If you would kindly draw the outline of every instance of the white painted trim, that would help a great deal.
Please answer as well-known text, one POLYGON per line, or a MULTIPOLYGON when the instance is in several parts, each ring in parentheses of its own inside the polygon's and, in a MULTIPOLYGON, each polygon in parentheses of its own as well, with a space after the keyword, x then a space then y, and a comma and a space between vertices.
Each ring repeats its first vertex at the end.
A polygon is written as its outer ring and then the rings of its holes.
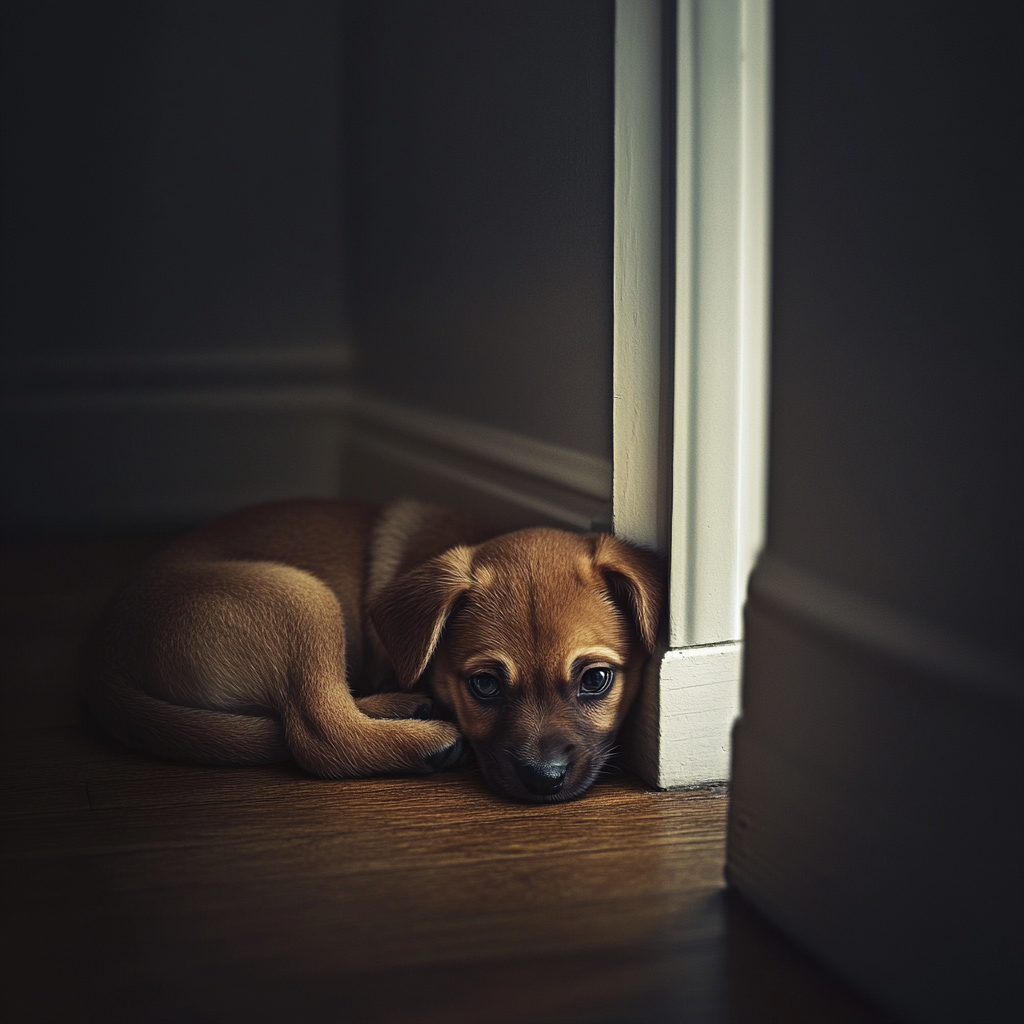
POLYGON ((606 518, 605 513, 585 511, 611 501, 611 466, 609 461, 510 431, 427 411, 366 394, 342 384, 322 383, 323 377, 349 367, 352 354, 336 347, 249 352, 122 354, 112 353, 22 361, 4 366, 1 373, 0 413, 38 416, 114 412, 280 410, 336 412, 358 425, 364 445, 386 446, 392 457, 426 471, 462 482, 494 495, 506 497, 509 485, 450 464, 452 456, 484 463, 506 473, 532 478, 550 487, 584 496, 590 502, 560 501, 530 493, 528 487, 514 488, 523 507, 554 515, 576 528, 590 528, 594 518, 606 518), (428 458, 395 440, 397 433, 434 449, 428 458), (369 441, 375 430, 388 434, 369 441))
MULTIPOLYGON (((103 435, 110 412, 136 417, 137 430, 144 432, 155 417, 170 417, 185 425, 195 416, 215 416, 203 427, 216 433, 209 445, 260 462, 258 452, 246 456, 236 417, 256 412, 284 413, 300 433, 324 413, 334 423, 339 445, 355 446, 398 469, 398 477, 410 470, 448 485, 453 483, 498 501, 502 509, 519 510, 509 518, 545 517, 572 529, 608 528, 612 470, 609 461, 505 430, 431 412, 362 393, 343 383, 352 361, 352 351, 340 344, 257 351, 130 353, 105 352, 35 358, 0 364, 0 411, 15 436, 51 438, 71 428, 81 436, 103 435)), ((224 496, 219 491, 213 497, 198 495, 199 506, 220 513, 224 496)), ((324 493, 323 469, 306 487, 324 493)), ((162 457, 176 458, 173 447, 162 457)), ((209 481, 195 485, 210 490, 209 481)))
MULTIPOLYGON (((503 508, 520 510, 510 519, 528 523, 539 516, 573 530, 608 529, 612 469, 606 460, 504 430, 433 413, 366 395, 342 385, 242 383, 191 383, 187 386, 158 386, 148 374, 142 382, 119 386, 41 387, 23 391, 12 389, 0 396, 0 413, 13 433, 26 438, 68 429, 66 416, 74 416, 77 434, 93 432, 113 413, 135 417, 140 430, 155 417, 174 417, 183 424, 198 415, 242 415, 258 412, 290 414, 298 425, 312 415, 326 414, 335 419, 339 440, 399 469, 427 475, 443 485, 453 483, 500 502, 503 508)), ((226 419, 208 427, 225 434, 223 448, 233 428, 226 419)), ((190 364, 188 379, 202 378, 201 367, 190 364)), ((208 378, 219 382, 224 376, 220 365, 208 378)), ((225 510, 214 502, 211 515, 225 510)), ((314 489, 323 494, 322 481, 314 489)))
POLYGON ((624 737, 631 765, 647 780, 661 788, 685 787, 723 781, 729 778, 731 728, 739 712, 739 685, 742 657, 742 643, 734 643, 673 650, 661 649, 649 664, 644 686, 624 737))
POLYGON ((724 780, 729 778, 731 728, 739 712, 739 682, 741 673, 742 643, 731 643, 673 650, 665 654, 660 667, 660 730, 658 784, 664 788, 687 786, 724 780))
POLYGON ((633 762, 651 783, 665 787, 704 784, 729 777, 729 730, 739 707, 743 599, 747 577, 763 541, 767 439, 768 199, 770 4, 765 0, 678 0, 676 67, 675 279, 662 282, 661 221, 669 206, 661 194, 661 52, 659 4, 619 0, 616 25, 616 153, 614 517, 616 531, 653 546, 657 544, 658 459, 661 287, 673 287, 675 308, 672 428, 669 649, 652 661, 648 686, 632 725, 633 762))
POLYGON ((345 412, 349 405, 349 390, 341 386, 316 386, 287 384, 276 386, 261 384, 242 385, 234 384, 223 386, 154 387, 150 386, 106 387, 71 391, 41 390, 0 396, 0 412, 41 415, 52 414, 124 411, 183 411, 288 410, 345 412))
POLYGON ((996 653, 963 636, 956 635, 929 622, 873 600, 791 564, 776 555, 764 553, 750 579, 751 599, 770 606, 803 627, 810 627, 847 646, 859 647, 872 655, 911 668, 922 675, 960 689, 984 694, 1019 707, 1024 701, 1020 681, 1024 676, 1024 665, 996 653))
POLYGON ((615 533, 653 548, 658 548, 658 462, 661 373, 661 96, 661 5, 659 0, 620 0, 616 5, 615 50, 615 124, 613 306, 613 521, 615 533))
POLYGON ((78 386, 112 378, 120 382, 139 386, 164 384, 184 377, 200 379, 225 376, 248 377, 254 374, 304 374, 310 376, 349 369, 354 364, 354 353, 348 346, 339 343, 330 345, 310 345, 285 348, 206 351, 120 352, 112 351, 83 354, 63 354, 0 362, 0 382, 4 387, 25 386, 44 388, 67 384, 78 386))
POLYGON ((767 275, 769 11, 764 0, 679 0, 676 270, 676 338, 670 644, 678 648, 734 641, 742 636, 742 606, 746 580, 763 540, 767 417, 767 275))
POLYGON ((607 460, 510 431, 417 408, 350 390, 347 408, 352 415, 368 424, 402 432, 470 457, 568 489, 602 502, 610 501, 612 488, 612 468, 607 460))
POLYGON ((564 495, 541 495, 520 478, 497 477, 479 465, 460 463, 451 459, 451 452, 440 451, 425 453, 392 437, 358 429, 349 433, 349 443, 378 458, 423 473, 440 481, 454 483, 497 499, 505 504, 552 519, 570 529, 589 531, 599 525, 605 506, 573 502, 564 495))
POLYGON ((247 504, 305 494, 328 497, 338 495, 345 420, 329 390, 288 386, 280 388, 254 387, 163 389, 150 387, 108 388, 79 392, 69 388, 0 397, 0 426, 5 442, 0 449, 5 495, 1 517, 5 529, 113 529, 179 525, 205 520, 247 504))
POLYGON ((768 430, 770 369, 770 249, 772 74, 771 33, 772 0, 743 0, 741 22, 741 144, 740 333, 741 337, 739 490, 741 497, 741 512, 738 524, 735 589, 742 603, 751 571, 764 544, 767 510, 768 430))

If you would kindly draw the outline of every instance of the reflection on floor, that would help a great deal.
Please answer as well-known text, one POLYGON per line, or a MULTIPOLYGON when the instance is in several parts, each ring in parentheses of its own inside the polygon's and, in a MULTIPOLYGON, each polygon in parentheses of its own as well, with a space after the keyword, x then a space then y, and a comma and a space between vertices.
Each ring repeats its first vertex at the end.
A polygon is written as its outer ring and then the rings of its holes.
POLYGON ((137 537, 11 540, 3 546, 2 733, 3 978, 0 1011, 5 1021, 258 1022, 262 1021, 537 1022, 583 1021, 880 1022, 886 1018, 804 956, 738 899, 724 892, 721 876, 727 796, 723 792, 656 793, 626 774, 611 773, 581 802, 551 808, 504 803, 485 789, 472 765, 432 778, 326 782, 309 778, 289 764, 250 769, 192 768, 137 755, 106 739, 78 708, 73 660, 80 637, 111 590, 164 536, 137 537))

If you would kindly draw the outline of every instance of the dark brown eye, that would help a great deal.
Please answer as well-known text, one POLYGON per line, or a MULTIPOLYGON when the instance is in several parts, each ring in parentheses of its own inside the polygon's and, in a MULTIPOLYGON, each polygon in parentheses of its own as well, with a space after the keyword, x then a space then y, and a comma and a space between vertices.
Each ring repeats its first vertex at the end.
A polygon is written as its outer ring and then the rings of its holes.
POLYGON ((594 697, 601 696, 608 692, 614 680, 614 670, 609 667, 593 667, 584 672, 579 683, 579 695, 583 697, 594 697))
POLYGON ((469 677, 468 684, 471 691, 479 700, 491 700, 499 695, 501 689, 499 680, 493 674, 480 672, 469 677))

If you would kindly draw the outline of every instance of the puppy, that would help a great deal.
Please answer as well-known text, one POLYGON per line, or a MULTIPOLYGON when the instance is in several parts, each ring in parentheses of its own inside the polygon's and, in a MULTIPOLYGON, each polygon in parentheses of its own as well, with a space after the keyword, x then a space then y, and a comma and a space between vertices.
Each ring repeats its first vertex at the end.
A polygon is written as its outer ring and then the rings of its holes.
POLYGON ((552 802, 577 798, 593 783, 610 751, 617 731, 639 689, 643 666, 654 645, 664 590, 662 567, 655 555, 606 534, 580 536, 542 527, 502 535, 438 507, 408 500, 380 509, 349 502, 306 499, 253 506, 202 527, 154 558, 106 610, 84 651, 89 701, 96 717, 109 731, 134 748, 193 763, 247 765, 291 758, 313 775, 334 778, 437 771, 456 763, 468 738, 490 788, 517 801, 552 802))

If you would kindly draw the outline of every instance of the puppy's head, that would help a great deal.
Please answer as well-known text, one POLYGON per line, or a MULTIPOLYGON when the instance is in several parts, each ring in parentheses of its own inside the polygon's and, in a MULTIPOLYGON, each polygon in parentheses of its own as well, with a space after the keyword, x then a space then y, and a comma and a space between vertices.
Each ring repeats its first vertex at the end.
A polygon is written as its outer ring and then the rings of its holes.
POLYGON ((412 686, 426 671, 434 696, 454 712, 461 729, 474 748, 487 783, 499 793, 522 801, 553 802, 577 798, 594 781, 611 749, 617 731, 639 688, 643 666, 655 643, 664 586, 661 564, 655 555, 607 535, 580 536, 549 529, 529 529, 501 536, 475 547, 456 547, 396 579, 372 606, 371 617, 403 686, 412 686))

